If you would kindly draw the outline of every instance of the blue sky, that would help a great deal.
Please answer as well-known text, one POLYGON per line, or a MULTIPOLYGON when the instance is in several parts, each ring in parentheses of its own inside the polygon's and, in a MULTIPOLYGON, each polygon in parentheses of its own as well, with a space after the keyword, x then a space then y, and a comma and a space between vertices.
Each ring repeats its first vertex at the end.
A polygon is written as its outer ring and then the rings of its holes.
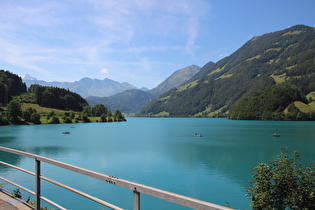
POLYGON ((21 76, 28 74, 40 80, 51 81, 77 81, 84 77, 101 79, 108 78, 121 82, 127 82, 138 87, 154 88, 175 71, 189 65, 195 64, 201 66, 210 61, 217 61, 231 54, 254 36, 287 28, 297 24, 302 24, 315 27, 315 0, 301 0, 297 1, 289 0, 205 0, 57 0, 53 1, 31 0, 27 1, 9 0, 0 0, 0 69, 8 70, 21 76))

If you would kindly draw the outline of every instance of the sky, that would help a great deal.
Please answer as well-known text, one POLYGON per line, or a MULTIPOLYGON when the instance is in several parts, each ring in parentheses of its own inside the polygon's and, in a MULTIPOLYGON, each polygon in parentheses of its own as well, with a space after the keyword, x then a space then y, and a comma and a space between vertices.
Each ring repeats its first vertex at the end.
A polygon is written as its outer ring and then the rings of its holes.
POLYGON ((187 66, 195 64, 201 67, 210 61, 216 62, 234 52, 253 37, 280 30, 299 24, 315 27, 315 0, 309 0, 198 0, 56 0, 52 1, 32 0, 25 1, 15 0, 0 0, 0 69, 7 70, 23 77, 27 74, 38 79, 47 81, 74 82, 86 77, 94 79, 103 79, 107 78, 120 82, 127 82, 139 88, 146 87, 150 89, 155 87, 162 82, 174 72, 187 66))

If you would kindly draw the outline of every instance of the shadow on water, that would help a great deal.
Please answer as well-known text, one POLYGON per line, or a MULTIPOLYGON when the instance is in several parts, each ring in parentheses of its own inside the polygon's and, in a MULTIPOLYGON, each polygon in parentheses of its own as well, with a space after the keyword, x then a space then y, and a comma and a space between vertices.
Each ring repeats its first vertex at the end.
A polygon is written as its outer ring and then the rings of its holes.
POLYGON ((9 143, 15 140, 16 138, 17 137, 9 136, 0 136, 0 143, 3 144, 9 143))
MULTIPOLYGON (((17 155, 1 151, 0 152, 0 160, 7 163, 14 165, 16 165, 20 163, 21 157, 17 155)), ((5 129, 0 131, 0 146, 2 146, 6 147, 6 146, 11 144, 12 143, 16 140, 16 137, 11 135, 11 133, 7 130, 5 129)), ((0 164, 0 169, 3 173, 11 169, 7 166, 0 164)))
MULTIPOLYGON (((0 152, 0 160, 7 163, 14 165, 19 165, 20 162, 22 158, 21 156, 5 152, 1 151, 0 152)), ((11 168, 7 166, 0 164, 0 168, 1 172, 5 172, 10 170, 11 168)))
POLYGON ((57 156, 61 154, 65 154, 70 151, 69 150, 69 149, 64 147, 58 146, 36 146, 28 149, 28 152, 39 155, 47 157, 57 156))

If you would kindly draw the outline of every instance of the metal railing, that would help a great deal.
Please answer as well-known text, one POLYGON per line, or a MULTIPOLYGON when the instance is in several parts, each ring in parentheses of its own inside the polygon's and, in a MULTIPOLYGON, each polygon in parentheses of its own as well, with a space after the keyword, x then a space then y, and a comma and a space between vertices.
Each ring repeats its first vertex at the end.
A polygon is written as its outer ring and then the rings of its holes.
POLYGON ((115 177, 103 174, 97 172, 82 168, 62 162, 51 159, 41 156, 25 152, 4 147, 0 147, 0 151, 2 151, 26 157, 31 158, 35 160, 35 173, 26 170, 10 164, 0 161, 0 163, 5 165, 35 176, 35 193, 8 180, 1 177, 0 178, 9 183, 13 184, 18 187, 34 195, 35 197, 36 210, 40 210, 41 199, 49 203, 59 209, 64 209, 64 208, 46 198, 41 196, 41 179, 49 182, 73 192, 78 194, 100 204, 112 209, 123 209, 114 205, 92 196, 80 191, 58 182, 48 178, 41 175, 41 162, 43 162, 68 170, 103 181, 110 184, 115 185, 126 188, 133 191, 133 210, 140 210, 140 193, 142 193, 164 200, 178 204, 184 206, 195 209, 220 210, 227 210, 231 208, 229 208, 196 199, 181 195, 144 185, 133 182, 115 177))

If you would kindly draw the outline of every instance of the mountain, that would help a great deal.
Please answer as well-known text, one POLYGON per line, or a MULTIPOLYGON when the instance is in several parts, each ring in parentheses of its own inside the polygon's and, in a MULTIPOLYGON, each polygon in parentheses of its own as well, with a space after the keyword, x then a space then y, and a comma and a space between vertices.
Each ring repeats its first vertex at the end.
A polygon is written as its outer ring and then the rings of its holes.
POLYGON ((194 76, 200 69, 200 66, 192 65, 176 71, 164 81, 155 88, 148 91, 138 90, 140 89, 134 90, 127 90, 121 93, 108 97, 87 97, 86 99, 90 106, 93 106, 97 104, 103 104, 111 110, 113 111, 116 109, 118 109, 124 113, 137 113, 139 112, 154 99, 158 98, 161 94, 171 89, 172 88, 177 87, 185 82, 194 76))
MULTIPOLYGON (((43 107, 55 108, 57 109, 66 110, 79 111, 79 112, 83 111, 83 108, 88 105, 87 101, 84 99, 78 94, 70 91, 63 88, 56 87, 52 87, 37 85, 33 85, 28 89, 28 93, 33 95, 37 104, 43 107)), ((23 98, 24 99, 21 95, 20 102, 23 98)))
POLYGON ((106 97, 99 97, 91 96, 86 98, 86 99, 90 106, 94 106, 98 104, 102 104, 112 111, 112 112, 117 109, 124 113, 135 113, 139 112, 142 108, 149 104, 152 99, 152 97, 150 93, 137 89, 131 89, 133 90, 128 90, 121 93, 115 94, 114 96, 106 97))
POLYGON ((236 120, 291 120, 300 120, 315 120, 315 109, 312 109, 308 104, 307 106, 308 101, 306 97, 301 92, 298 88, 293 86, 287 85, 273 85, 262 92, 258 93, 239 102, 229 111, 228 118, 236 120))
POLYGON ((163 93, 169 90, 174 87, 177 87, 181 85, 185 82, 193 77, 200 69, 200 67, 196 65, 192 65, 176 71, 170 76, 155 88, 149 90, 149 93, 152 94, 153 98, 157 98, 163 93))
POLYGON ((210 62, 203 66, 199 72, 194 77, 178 88, 174 88, 161 95, 159 99, 153 101, 141 111, 141 115, 150 116, 157 116, 162 113, 168 116, 177 116, 208 117, 221 116, 226 117, 228 112, 236 103, 245 98, 276 84, 286 84, 298 87, 304 95, 314 96, 315 88, 315 29, 304 25, 297 25, 287 29, 254 37, 246 43, 234 53, 214 64, 210 62))
POLYGON ((80 95, 85 98, 85 97, 92 96, 98 96, 100 97, 109 96, 131 89, 136 89, 138 88, 128 83, 120 83, 116 81, 106 78, 103 80, 95 79, 91 79, 86 77, 81 79, 81 80, 74 82, 47 82, 42 80, 38 80, 35 78, 28 75, 26 75, 23 79, 23 83, 24 81, 28 88, 29 87, 33 84, 40 84, 38 85, 57 87, 71 90, 71 91, 76 93, 80 95))

